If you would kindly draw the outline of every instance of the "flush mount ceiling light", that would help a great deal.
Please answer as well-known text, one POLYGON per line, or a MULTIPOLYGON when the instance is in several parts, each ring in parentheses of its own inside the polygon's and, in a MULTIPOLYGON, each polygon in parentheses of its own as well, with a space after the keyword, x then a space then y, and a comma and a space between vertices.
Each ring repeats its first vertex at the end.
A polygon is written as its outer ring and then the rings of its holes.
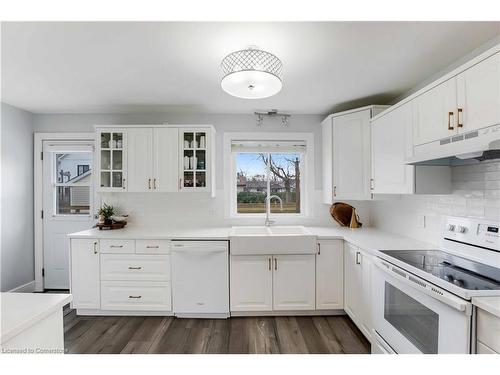
POLYGON ((271 53, 252 47, 250 47, 244 50, 236 51, 228 55, 222 60, 221 65, 223 76, 221 82, 222 89, 231 95, 241 98, 250 99, 259 99, 269 97, 278 93, 282 87, 282 71, 283 65, 280 59, 271 53))

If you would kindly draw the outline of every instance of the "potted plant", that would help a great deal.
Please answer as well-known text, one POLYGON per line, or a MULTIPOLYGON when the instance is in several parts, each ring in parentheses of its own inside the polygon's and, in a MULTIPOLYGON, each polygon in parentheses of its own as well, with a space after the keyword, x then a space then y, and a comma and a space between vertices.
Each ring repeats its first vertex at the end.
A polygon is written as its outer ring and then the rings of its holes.
POLYGON ((104 224, 108 225, 113 223, 111 218, 114 214, 114 210, 113 206, 105 204, 103 204, 103 205, 99 210, 98 215, 99 213, 99 222, 104 221, 104 224))

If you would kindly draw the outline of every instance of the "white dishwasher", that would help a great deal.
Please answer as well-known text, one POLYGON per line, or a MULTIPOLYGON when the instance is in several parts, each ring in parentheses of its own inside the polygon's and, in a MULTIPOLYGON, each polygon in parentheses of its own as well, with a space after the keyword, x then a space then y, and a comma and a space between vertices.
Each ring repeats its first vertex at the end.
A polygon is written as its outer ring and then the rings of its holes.
POLYGON ((172 298, 174 315, 179 317, 194 318, 229 318, 229 279, 228 260, 229 254, 227 241, 179 241, 173 240, 171 244, 172 266, 172 298))

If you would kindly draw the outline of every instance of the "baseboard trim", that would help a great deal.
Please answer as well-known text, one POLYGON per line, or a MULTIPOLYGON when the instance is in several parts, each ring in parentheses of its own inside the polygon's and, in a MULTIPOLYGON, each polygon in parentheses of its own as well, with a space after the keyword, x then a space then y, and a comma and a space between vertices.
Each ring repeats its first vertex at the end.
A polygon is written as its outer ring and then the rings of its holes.
POLYGON ((287 311, 231 311, 231 317, 267 316, 312 316, 329 315, 333 316, 338 315, 346 315, 345 311, 341 309, 336 310, 301 310, 297 311, 293 310, 287 311))
POLYGON ((173 316, 173 311, 141 311, 119 310, 112 310, 90 309, 76 309, 76 314, 86 316, 173 316))
POLYGON ((31 293, 35 292, 35 280, 34 280, 19 286, 8 291, 10 293, 31 293))
POLYGON ((200 319, 226 319, 230 318, 230 316, 229 312, 225 313, 174 313, 177 318, 200 319))

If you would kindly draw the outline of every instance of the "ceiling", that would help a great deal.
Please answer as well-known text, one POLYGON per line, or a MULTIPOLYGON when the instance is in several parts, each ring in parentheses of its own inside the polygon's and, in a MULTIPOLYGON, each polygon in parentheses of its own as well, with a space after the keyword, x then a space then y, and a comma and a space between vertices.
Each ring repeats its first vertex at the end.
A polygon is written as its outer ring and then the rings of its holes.
POLYGON ((21 22, 2 23, 1 38, 2 44, 1 67, 2 101, 36 113, 115 113, 124 112, 229 113, 251 113, 255 110, 275 109, 304 114, 322 114, 356 105, 387 103, 494 37, 500 35, 500 22, 330 22, 270 23, 122 22, 21 22), (220 61, 227 53, 254 45, 277 55, 284 63, 284 88, 276 96, 266 99, 248 100, 231 97, 220 88, 220 61))

